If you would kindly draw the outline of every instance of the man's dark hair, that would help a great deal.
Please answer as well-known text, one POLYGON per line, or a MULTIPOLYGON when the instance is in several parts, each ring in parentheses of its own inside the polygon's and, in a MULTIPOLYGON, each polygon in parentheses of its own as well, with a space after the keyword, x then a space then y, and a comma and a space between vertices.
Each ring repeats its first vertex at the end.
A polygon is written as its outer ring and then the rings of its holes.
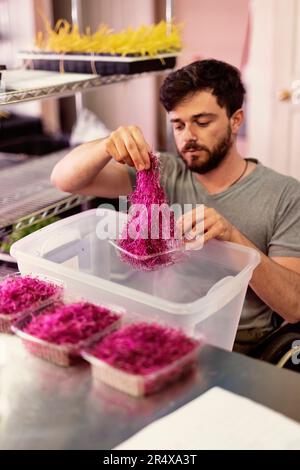
POLYGON ((215 97, 220 107, 225 107, 229 118, 234 112, 242 107, 245 91, 240 75, 239 69, 227 63, 213 59, 206 59, 208 60, 196 61, 186 66, 169 74, 162 85, 160 91, 160 101, 168 112, 172 110, 185 98, 189 95, 202 90, 210 91, 215 97))

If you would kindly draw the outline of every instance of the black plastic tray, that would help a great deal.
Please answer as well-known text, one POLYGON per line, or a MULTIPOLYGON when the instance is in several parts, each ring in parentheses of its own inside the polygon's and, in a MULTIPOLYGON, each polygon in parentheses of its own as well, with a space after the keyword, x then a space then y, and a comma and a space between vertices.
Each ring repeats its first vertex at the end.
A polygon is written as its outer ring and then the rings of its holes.
POLYGON ((176 64, 176 55, 166 54, 162 54, 156 57, 134 56, 114 56, 99 54, 57 54, 46 52, 31 52, 29 53, 23 52, 19 55, 23 60, 25 65, 34 69, 60 72, 98 74, 103 76, 108 75, 123 74, 128 75, 133 74, 174 68, 176 64))
MULTIPOLYGON (((0 139, 0 151, 6 154, 24 154, 28 155, 41 156, 64 149, 69 147, 69 141, 67 136, 62 136, 54 137, 46 135, 35 134, 35 135, 19 137, 15 139, 8 140, 3 142, 0 139)), ((6 156, 6 160, 9 160, 8 155, 6 156)), ((2 158, 3 162, 5 159, 2 158)), ((14 159, 12 157, 11 161, 14 159)))

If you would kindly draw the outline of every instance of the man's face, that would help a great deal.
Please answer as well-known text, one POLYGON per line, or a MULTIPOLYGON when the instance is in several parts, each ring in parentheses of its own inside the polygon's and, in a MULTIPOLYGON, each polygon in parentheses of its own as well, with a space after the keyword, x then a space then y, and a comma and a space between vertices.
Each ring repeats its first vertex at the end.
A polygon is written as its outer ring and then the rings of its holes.
POLYGON ((226 113, 226 109, 219 106, 215 97, 208 91, 200 91, 196 93, 189 95, 170 112, 170 116, 177 148, 179 154, 189 169, 194 172, 201 174, 207 173, 218 166, 228 153, 233 143, 232 131, 230 121, 226 113))

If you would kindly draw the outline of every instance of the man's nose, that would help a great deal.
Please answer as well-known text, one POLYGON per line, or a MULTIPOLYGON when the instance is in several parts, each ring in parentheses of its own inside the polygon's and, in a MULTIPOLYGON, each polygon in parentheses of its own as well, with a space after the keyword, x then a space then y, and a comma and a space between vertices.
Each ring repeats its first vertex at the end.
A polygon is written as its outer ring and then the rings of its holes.
POLYGON ((191 141, 195 141, 197 140, 197 136, 195 132, 194 131, 191 126, 186 125, 184 131, 184 135, 183 137, 185 142, 191 141))

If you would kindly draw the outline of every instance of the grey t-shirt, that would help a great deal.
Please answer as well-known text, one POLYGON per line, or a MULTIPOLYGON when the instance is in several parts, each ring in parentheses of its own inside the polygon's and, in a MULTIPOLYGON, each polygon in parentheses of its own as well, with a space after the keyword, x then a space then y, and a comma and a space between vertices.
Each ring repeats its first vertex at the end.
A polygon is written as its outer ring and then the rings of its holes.
MULTIPOLYGON (((170 204, 204 204, 215 209, 229 221, 267 256, 300 257, 300 183, 294 178, 280 174, 264 166, 258 161, 255 169, 243 179, 227 189, 217 194, 210 194, 199 181, 194 173, 188 170, 181 158, 170 154, 160 153, 161 183, 165 189, 170 204)), ((276 325, 276 316, 268 306, 266 306, 249 286, 247 293, 238 330, 257 330, 258 334, 253 338, 254 342, 260 337, 273 330, 276 325)), ((128 166, 133 188, 135 185, 135 170, 128 166)))

